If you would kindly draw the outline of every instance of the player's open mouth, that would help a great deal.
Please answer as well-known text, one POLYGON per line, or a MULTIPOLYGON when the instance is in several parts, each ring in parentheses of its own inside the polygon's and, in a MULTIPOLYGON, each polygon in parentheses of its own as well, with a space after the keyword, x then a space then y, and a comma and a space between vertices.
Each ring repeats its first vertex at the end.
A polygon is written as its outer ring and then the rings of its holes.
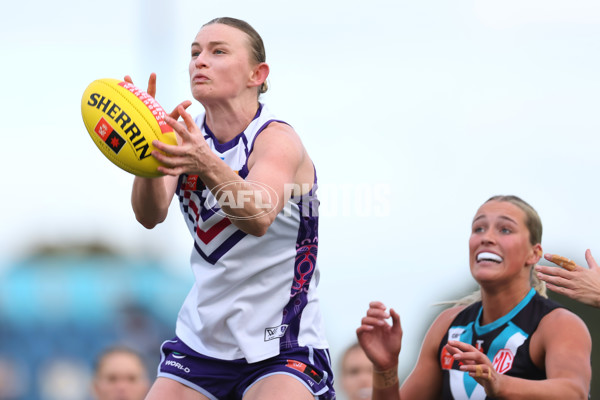
POLYGON ((496 254, 489 252, 482 252, 478 254, 477 255, 477 262, 485 261, 489 261, 497 263, 499 263, 503 261, 502 257, 496 254))

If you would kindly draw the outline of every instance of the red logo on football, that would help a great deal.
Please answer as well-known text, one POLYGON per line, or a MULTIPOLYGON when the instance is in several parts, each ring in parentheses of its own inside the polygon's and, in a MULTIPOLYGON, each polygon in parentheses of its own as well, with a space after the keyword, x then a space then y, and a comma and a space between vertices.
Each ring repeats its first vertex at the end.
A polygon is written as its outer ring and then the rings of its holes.
POLYGON ((109 135, 113 130, 113 129, 107 121, 106 121, 102 116, 100 120, 97 124, 94 130, 100 137, 105 142, 109 135))
POLYGON ((503 374, 511 369, 513 363, 514 357, 513 353, 508 349, 505 348, 497 352, 493 360, 493 367, 498 373, 503 374))

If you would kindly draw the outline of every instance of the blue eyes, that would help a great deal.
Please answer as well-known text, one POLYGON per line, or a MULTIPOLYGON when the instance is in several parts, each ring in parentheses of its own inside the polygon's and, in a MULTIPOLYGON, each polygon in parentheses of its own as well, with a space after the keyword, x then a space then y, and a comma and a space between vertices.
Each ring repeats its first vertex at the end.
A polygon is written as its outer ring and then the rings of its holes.
MULTIPOLYGON (((223 50, 219 49, 214 49, 216 50, 213 50, 212 54, 219 55, 225 54, 227 53, 223 50)), ((200 51, 192 51, 191 56, 193 58, 194 58, 198 57, 201 53, 200 51)))
MULTIPOLYGON (((498 230, 500 231, 499 232, 503 234, 511 234, 512 232, 512 230, 508 228, 502 228, 498 230)), ((485 229, 484 227, 476 227, 474 228, 473 229, 473 233, 482 233, 486 230, 485 229)))

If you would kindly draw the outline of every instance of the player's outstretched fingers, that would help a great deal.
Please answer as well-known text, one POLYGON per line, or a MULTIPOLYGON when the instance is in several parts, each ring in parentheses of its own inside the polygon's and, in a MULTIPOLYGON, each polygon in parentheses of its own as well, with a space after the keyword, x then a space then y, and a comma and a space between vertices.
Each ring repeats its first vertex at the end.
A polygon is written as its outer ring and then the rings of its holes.
POLYGON ((554 254, 546 254, 545 257, 548 260, 556 264, 569 271, 572 271, 576 269, 577 265, 575 262, 565 257, 554 254))
POLYGON ((599 267, 597 263, 591 253, 591 249, 587 249, 585 253, 585 258, 587 263, 590 270, 598 269, 599 267))

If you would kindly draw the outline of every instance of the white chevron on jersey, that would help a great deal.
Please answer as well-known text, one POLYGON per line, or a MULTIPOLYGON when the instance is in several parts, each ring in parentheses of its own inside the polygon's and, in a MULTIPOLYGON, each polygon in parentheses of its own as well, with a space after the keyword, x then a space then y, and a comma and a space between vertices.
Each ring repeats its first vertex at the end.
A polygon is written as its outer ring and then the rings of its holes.
POLYGON ((503 374, 510 370, 514 358, 517 353, 518 348, 524 343, 527 338, 525 334, 520 331, 518 331, 509 338, 503 348, 498 350, 494 349, 495 346, 490 347, 490 354, 494 354, 492 361, 495 370, 500 373, 503 374))
POLYGON ((485 390, 482 385, 477 384, 469 397, 466 391, 465 378, 473 379, 466 372, 458 370, 450 370, 450 386, 453 398, 456 400, 485 400, 486 396, 485 390))

